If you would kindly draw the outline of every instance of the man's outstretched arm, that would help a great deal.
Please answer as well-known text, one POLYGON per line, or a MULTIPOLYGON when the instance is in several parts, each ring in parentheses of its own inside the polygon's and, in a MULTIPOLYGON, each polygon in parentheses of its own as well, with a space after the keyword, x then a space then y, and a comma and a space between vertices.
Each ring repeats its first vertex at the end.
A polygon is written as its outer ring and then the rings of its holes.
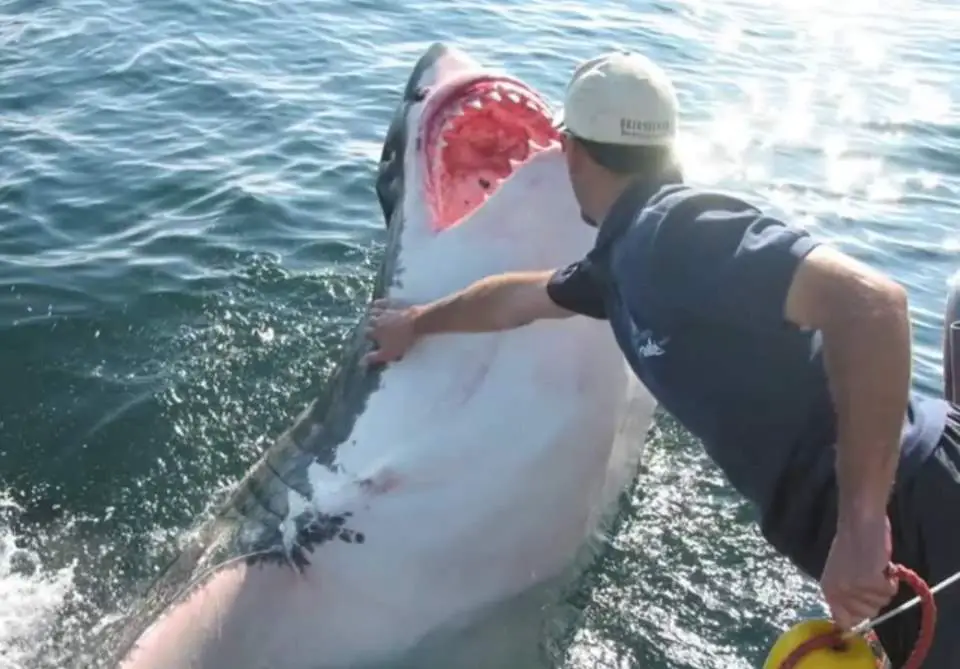
POLYGON ((387 362, 398 359, 421 337, 433 334, 460 332, 487 332, 514 329, 538 320, 564 318, 580 313, 595 318, 605 318, 602 299, 590 274, 588 261, 582 261, 563 269, 499 274, 479 280, 462 290, 430 303, 403 307, 391 305, 390 300, 378 300, 373 306, 368 335, 377 342, 379 348, 366 356, 366 362, 387 362))
POLYGON ((452 332, 485 332, 511 329, 523 326, 539 319, 570 317, 575 314, 559 306, 549 297, 547 286, 554 271, 545 271, 509 273, 492 276, 479 280, 462 290, 430 303, 412 307, 414 331, 417 337, 434 334, 452 332))

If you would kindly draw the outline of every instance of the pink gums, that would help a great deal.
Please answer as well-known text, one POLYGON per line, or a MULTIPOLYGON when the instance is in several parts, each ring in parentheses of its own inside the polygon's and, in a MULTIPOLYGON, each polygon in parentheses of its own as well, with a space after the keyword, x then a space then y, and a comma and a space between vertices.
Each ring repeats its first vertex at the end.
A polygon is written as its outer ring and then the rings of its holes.
POLYGON ((426 191, 432 214, 432 230, 439 232, 452 226, 478 208, 518 166, 559 139, 559 134, 552 124, 546 106, 538 96, 520 82, 503 78, 490 78, 472 82, 449 95, 427 119, 425 140, 422 144, 427 168, 426 191))

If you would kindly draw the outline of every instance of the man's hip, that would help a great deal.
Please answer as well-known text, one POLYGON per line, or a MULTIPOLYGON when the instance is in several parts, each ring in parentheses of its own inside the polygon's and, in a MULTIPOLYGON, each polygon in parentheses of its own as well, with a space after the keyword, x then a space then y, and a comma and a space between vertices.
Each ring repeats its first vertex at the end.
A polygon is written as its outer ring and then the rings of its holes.
MULTIPOLYGON (((931 586, 960 571, 960 407, 953 406, 949 412, 946 428, 936 448, 908 485, 894 495, 889 508, 893 545, 892 560, 912 569, 931 586)), ((954 669, 960 665, 960 583, 939 593, 936 598, 938 617, 933 645, 923 666, 930 669, 954 669)), ((876 631, 895 668, 903 664, 914 646, 920 628, 921 608, 916 607, 879 626, 876 631)), ((915 594, 904 584, 889 608, 895 607, 912 598, 915 594)))

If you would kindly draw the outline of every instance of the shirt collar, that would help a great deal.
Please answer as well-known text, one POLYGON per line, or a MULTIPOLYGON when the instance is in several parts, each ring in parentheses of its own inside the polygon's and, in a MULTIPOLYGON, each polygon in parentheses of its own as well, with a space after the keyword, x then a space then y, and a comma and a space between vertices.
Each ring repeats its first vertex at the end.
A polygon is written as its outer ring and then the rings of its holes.
POLYGON ((599 227, 596 243, 597 247, 605 246, 622 232, 634 219, 638 211, 662 188, 675 182, 672 178, 653 181, 636 180, 629 183, 613 204, 599 227))

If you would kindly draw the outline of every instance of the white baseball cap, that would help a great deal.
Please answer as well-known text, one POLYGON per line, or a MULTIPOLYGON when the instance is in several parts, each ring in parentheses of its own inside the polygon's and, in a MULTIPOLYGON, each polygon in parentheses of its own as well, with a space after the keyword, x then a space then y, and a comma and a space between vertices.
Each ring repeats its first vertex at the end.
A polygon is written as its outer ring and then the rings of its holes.
POLYGON ((664 146, 672 144, 676 136, 679 116, 677 96, 669 76, 649 58, 637 53, 614 52, 602 55, 583 62, 577 66, 567 87, 563 108, 556 122, 573 135, 586 140, 604 143, 635 146, 664 146))

